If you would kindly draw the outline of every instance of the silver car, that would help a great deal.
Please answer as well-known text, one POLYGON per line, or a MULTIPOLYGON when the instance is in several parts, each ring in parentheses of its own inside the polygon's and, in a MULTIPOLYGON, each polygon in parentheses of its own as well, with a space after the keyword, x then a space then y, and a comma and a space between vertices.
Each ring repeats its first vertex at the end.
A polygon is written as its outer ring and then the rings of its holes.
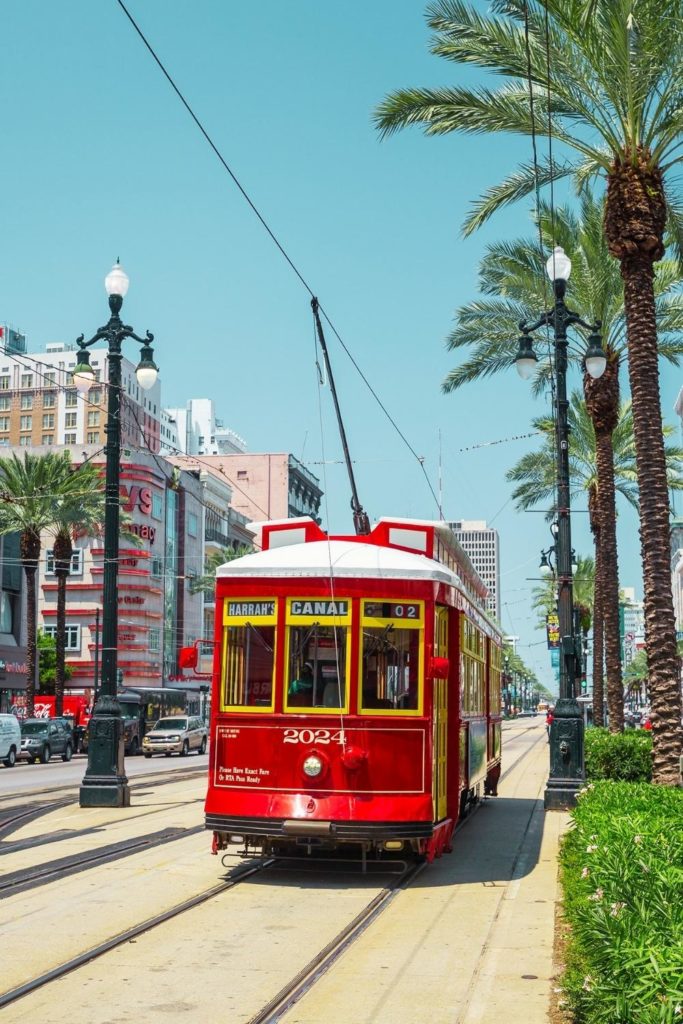
POLYGON ((156 753, 168 756, 175 752, 185 757, 191 750, 195 750, 201 755, 205 754, 207 747, 207 728, 205 724, 200 718, 191 716, 173 716, 159 719, 143 738, 142 749, 145 757, 149 758, 156 753))

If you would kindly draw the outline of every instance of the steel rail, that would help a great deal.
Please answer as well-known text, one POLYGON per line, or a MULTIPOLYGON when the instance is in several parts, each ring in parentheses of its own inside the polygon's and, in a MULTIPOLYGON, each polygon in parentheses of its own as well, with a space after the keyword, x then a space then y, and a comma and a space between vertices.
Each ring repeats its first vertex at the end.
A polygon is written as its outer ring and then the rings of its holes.
POLYGON ((118 947, 125 944, 160 925, 230 890, 249 877, 262 871, 270 865, 270 860, 241 871, 238 875, 195 896, 120 933, 21 985, 0 994, 0 1009, 85 965, 118 947))
MULTIPOLYGON (((428 864, 422 860, 408 868, 392 885, 385 888, 336 936, 286 985, 255 1015, 248 1019, 247 1024, 277 1024, 347 950, 390 904, 400 891, 408 887, 428 864)), ((529 746, 501 776, 501 780, 513 770, 536 746, 545 734, 529 746)), ((457 824, 454 835, 469 824, 473 818, 471 812, 457 824)), ((514 861, 516 866, 519 853, 514 861)))
POLYGON ((411 866, 394 882, 385 888, 344 928, 284 987, 254 1016, 246 1024, 274 1024, 297 1003, 334 963, 387 907, 401 890, 407 887, 426 866, 426 862, 422 861, 411 866))
POLYGON ((155 848, 205 831, 205 826, 201 825, 185 829, 167 830, 149 834, 132 841, 127 840, 89 852, 80 857, 68 857, 6 876, 0 883, 0 900, 31 890, 48 883, 55 878, 61 879, 101 865, 116 862, 134 854, 155 848))

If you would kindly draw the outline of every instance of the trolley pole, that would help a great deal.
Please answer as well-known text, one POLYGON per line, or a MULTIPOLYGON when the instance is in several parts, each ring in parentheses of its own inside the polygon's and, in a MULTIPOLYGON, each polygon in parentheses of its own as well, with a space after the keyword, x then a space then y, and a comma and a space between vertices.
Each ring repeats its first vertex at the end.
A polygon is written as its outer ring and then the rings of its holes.
MULTIPOLYGON (((554 288, 554 306, 533 324, 520 323, 521 334, 516 360, 519 375, 529 378, 535 370, 537 361, 529 335, 540 327, 552 327, 554 339, 554 408, 556 435, 556 507, 558 528, 554 548, 556 562, 557 600, 560 638, 560 663, 559 698, 556 704, 550 729, 550 766, 544 801, 545 810, 566 810, 574 805, 578 791, 585 779, 583 717, 576 697, 575 683, 581 656, 580 638, 575 635, 574 622, 569 463, 569 435, 567 385, 568 345, 567 330, 569 326, 581 327, 590 332, 584 360, 588 373, 596 378, 601 376, 607 365, 599 334, 600 324, 588 324, 566 307, 564 299, 572 263, 558 245, 547 262, 546 268, 554 288)), ((548 564, 544 551, 542 565, 548 564)))

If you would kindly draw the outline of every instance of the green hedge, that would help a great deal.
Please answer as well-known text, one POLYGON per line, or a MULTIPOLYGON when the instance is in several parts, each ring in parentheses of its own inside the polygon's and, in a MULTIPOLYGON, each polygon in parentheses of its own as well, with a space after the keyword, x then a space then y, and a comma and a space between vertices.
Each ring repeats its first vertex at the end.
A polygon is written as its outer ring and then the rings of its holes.
POLYGON ((585 761, 587 778, 592 781, 607 779, 616 781, 647 782, 651 781, 652 764, 652 737, 649 731, 641 729, 627 730, 622 733, 611 733, 605 728, 588 728, 585 734, 585 761))
POLYGON ((570 929, 563 980, 564 997, 579 1024, 681 1024, 683 1016, 683 790, 648 785, 605 781, 591 784, 583 790, 573 816, 573 825, 562 844, 561 869, 565 901, 565 913, 570 929))

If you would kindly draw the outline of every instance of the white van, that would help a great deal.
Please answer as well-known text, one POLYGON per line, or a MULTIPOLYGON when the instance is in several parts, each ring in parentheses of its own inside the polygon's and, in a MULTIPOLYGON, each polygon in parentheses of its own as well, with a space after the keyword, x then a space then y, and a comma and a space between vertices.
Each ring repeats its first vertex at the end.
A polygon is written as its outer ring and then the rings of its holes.
POLYGON ((18 719, 13 714, 0 714, 0 759, 6 767, 13 767, 16 762, 17 756, 21 748, 21 731, 18 719))

